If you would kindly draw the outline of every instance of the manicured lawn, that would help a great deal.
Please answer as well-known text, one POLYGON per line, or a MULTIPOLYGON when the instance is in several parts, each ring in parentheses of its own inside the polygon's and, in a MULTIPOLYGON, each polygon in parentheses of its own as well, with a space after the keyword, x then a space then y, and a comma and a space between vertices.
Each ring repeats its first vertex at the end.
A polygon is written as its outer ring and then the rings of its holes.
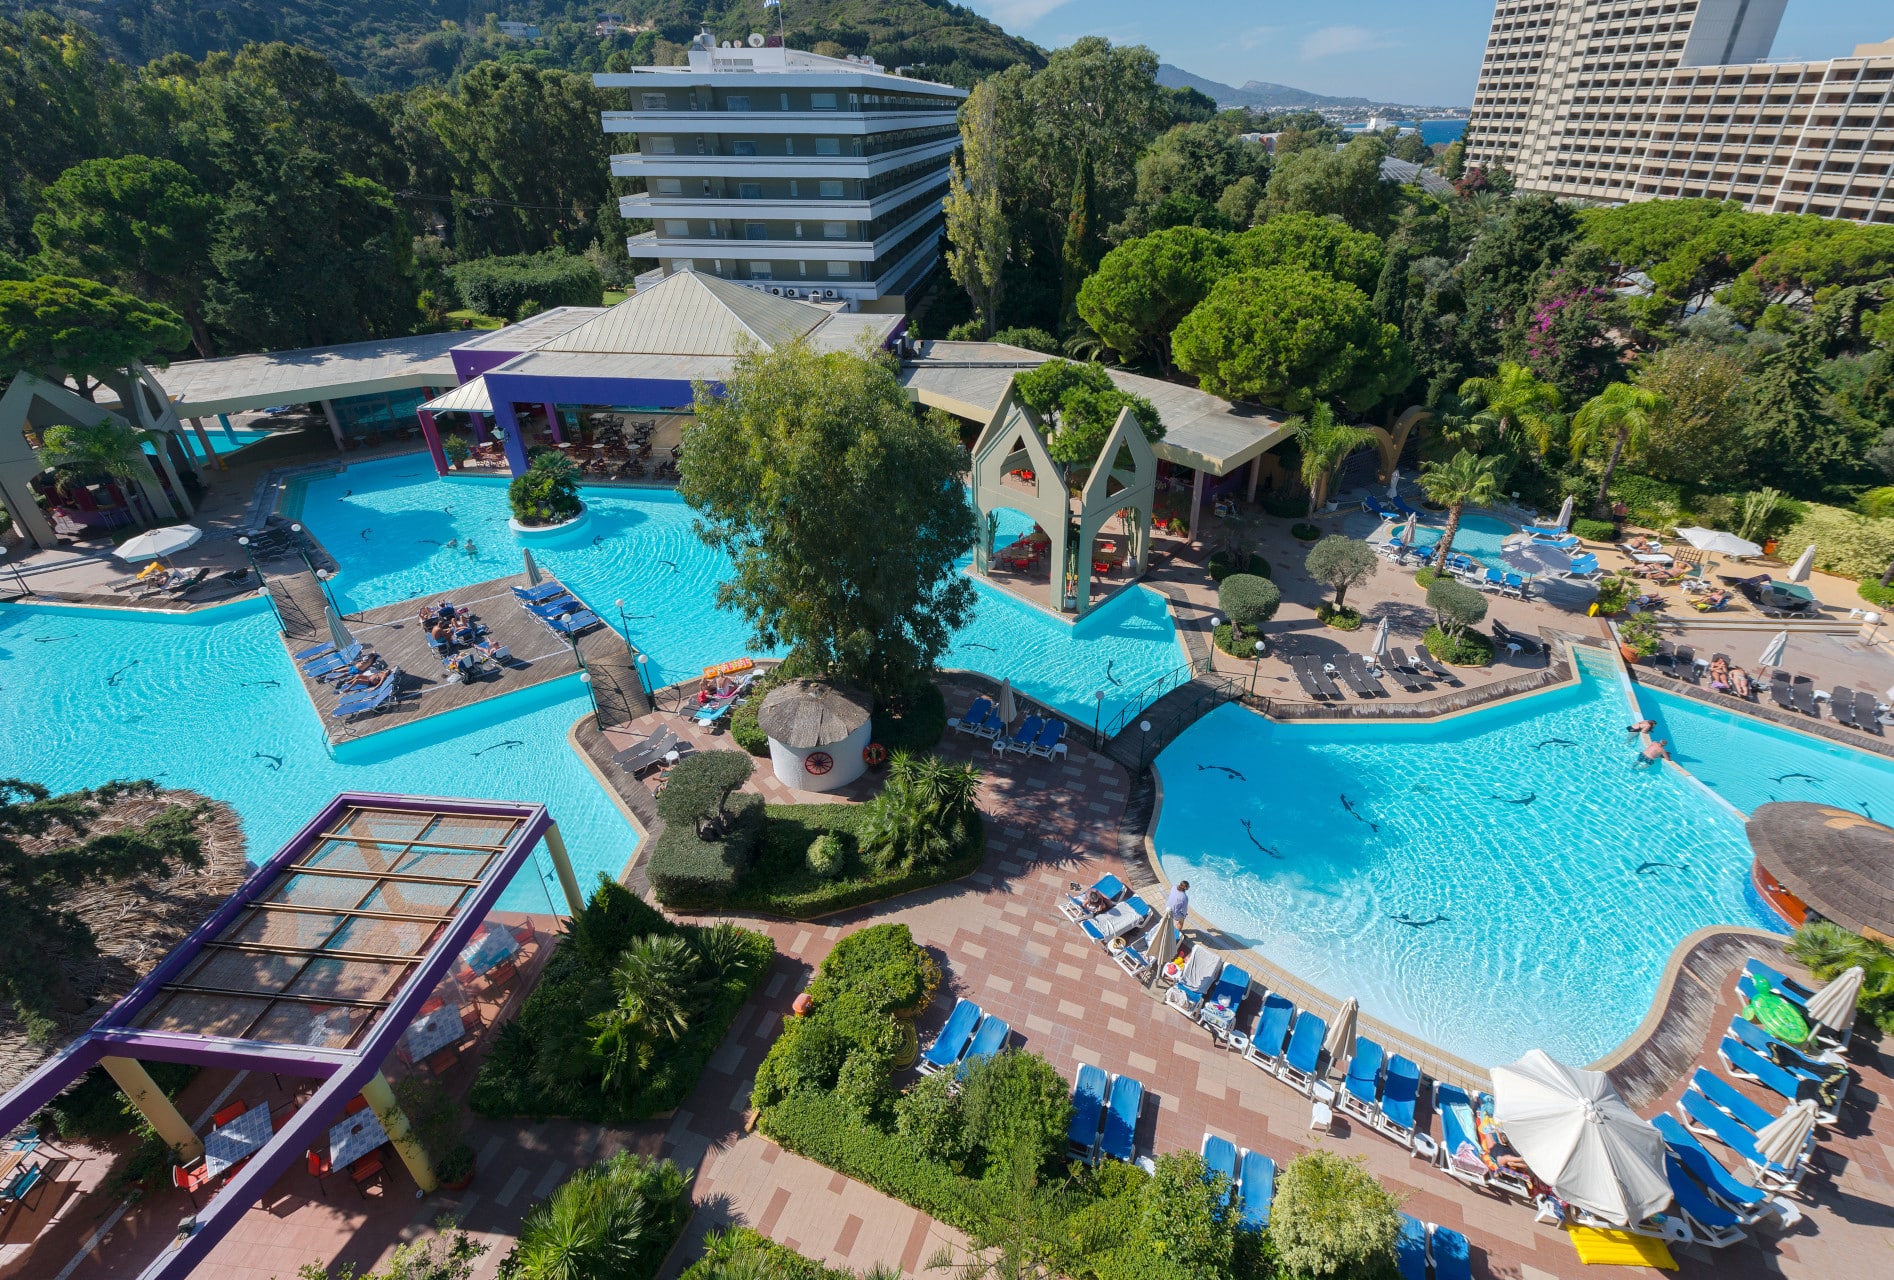
POLYGON ((752 864, 729 901, 730 906, 805 919, 888 898, 923 887, 957 879, 979 868, 984 854, 984 831, 979 829, 960 854, 945 864, 923 870, 878 872, 866 864, 859 850, 868 812, 866 805, 829 805, 767 805, 765 829, 752 864), (806 850, 818 836, 831 833, 841 838, 848 851, 841 875, 826 880, 807 869, 806 850))

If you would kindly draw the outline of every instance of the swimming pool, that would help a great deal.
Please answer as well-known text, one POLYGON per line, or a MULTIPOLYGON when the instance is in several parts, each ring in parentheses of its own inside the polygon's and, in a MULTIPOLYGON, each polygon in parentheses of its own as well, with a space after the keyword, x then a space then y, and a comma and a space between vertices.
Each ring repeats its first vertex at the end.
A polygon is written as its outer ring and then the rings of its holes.
MULTIPOLYGON (((1454 549, 1494 567, 1498 567, 1504 541, 1516 532, 1515 526, 1498 517, 1478 512, 1466 512, 1455 535, 1454 549)), ((1418 545, 1429 547, 1436 545, 1445 531, 1445 525, 1431 526, 1422 524, 1416 527, 1415 540, 1418 545)))
MULTIPOLYGON (((1180 736, 1158 759, 1164 802, 1154 841, 1168 877, 1191 879, 1193 904, 1212 921, 1335 997, 1357 996, 1365 1011, 1476 1063, 1505 1063, 1535 1045, 1573 1064, 1593 1061, 1617 1046, 1641 1022, 1675 943, 1704 924, 1729 923, 1778 928, 1747 891, 1751 857, 1739 817, 1682 772, 1634 767, 1625 697, 1616 680, 1583 673, 1579 683, 1435 722, 1273 723, 1232 704, 1218 709, 1180 736)), ((1886 797, 1894 809, 1894 764, 1660 693, 1638 692, 1679 758, 1714 792, 1744 810, 1769 798, 1886 797), (1823 779, 1791 792, 1772 776, 1798 773, 1823 779)))
MULTIPOLYGON (((183 615, 31 605, 0 605, 0 682, 10 731, 0 736, 0 777, 23 777, 63 792, 117 778, 154 777, 163 786, 189 788, 230 804, 242 818, 251 859, 267 858, 337 791, 358 790, 543 802, 560 824, 583 890, 588 891, 599 871, 616 878, 634 854, 638 834, 573 753, 566 733, 591 704, 577 680, 565 680, 403 727, 333 750, 284 650, 267 603, 254 600, 183 615)), ((550 865, 541 851, 539 877, 523 870, 500 901, 506 909, 547 911, 550 865)), ((550 900, 563 910, 563 896, 554 888, 550 900)))
MULTIPOLYGON (((509 529, 505 479, 493 477, 436 477, 424 455, 354 464, 337 474, 297 481, 285 509, 315 532, 340 566, 332 589, 350 612, 423 595, 438 595, 520 570, 523 541, 509 529)), ((625 600, 623 627, 656 668, 651 677, 659 686, 696 676, 703 667, 752 651, 749 628, 739 615, 716 606, 716 589, 730 574, 728 557, 701 542, 694 530, 695 513, 671 489, 587 487, 588 519, 570 533, 532 540, 534 558, 613 626, 622 625, 615 601, 625 600)), ((1127 589, 1074 625, 974 579, 979 596, 974 621, 956 634, 942 664, 1012 679, 1016 687, 1088 726, 1101 712, 1107 722, 1142 691, 1170 676, 1181 682, 1185 657, 1162 595, 1142 587, 1127 589)))

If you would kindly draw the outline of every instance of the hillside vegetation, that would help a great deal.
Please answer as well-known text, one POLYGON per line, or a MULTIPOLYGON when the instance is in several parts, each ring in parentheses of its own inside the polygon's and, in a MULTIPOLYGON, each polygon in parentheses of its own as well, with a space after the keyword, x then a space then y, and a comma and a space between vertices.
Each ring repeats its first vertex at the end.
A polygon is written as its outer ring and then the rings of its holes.
MULTIPOLYGON (((553 0, 72 0, 38 7, 89 25, 119 59, 137 66, 179 51, 197 59, 249 43, 288 42, 321 52, 346 76, 373 90, 395 90, 444 81, 475 62, 508 57, 576 71, 614 70, 655 60, 668 62, 702 25, 728 40, 765 28, 766 18, 758 0, 624 0, 607 3, 564 3, 553 0), (497 20, 536 23, 542 39, 526 43, 499 34, 497 20), (600 28, 598 18, 608 12, 623 19, 618 29, 600 28)), ((929 75, 968 85, 982 74, 1019 62, 1043 66, 1044 53, 966 8, 939 0, 796 0, 785 17, 791 46, 870 54, 887 66, 925 64, 929 75)))

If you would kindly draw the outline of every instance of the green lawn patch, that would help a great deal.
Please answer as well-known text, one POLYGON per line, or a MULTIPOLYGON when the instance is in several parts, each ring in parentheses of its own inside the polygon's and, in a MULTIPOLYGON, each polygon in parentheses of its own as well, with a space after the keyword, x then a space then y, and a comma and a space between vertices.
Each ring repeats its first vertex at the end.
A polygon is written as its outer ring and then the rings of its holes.
POLYGON ((808 919, 958 879, 978 869, 984 858, 984 830, 977 822, 965 844, 952 860, 937 866, 914 870, 877 871, 861 856, 861 841, 870 810, 864 805, 771 805, 766 806, 764 829, 748 870, 727 900, 730 906, 801 919, 808 919), (840 874, 827 880, 810 869, 806 857, 810 844, 824 834, 837 836, 845 850, 840 874))

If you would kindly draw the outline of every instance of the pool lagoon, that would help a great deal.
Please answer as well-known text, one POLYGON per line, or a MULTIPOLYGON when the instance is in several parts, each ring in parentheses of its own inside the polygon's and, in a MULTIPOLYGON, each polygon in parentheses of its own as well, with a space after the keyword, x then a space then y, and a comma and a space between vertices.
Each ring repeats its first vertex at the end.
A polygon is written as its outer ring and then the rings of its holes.
MULTIPOLYGON (((1715 922, 1778 928, 1747 892, 1750 852, 1737 815, 1679 770, 1638 767, 1624 692, 1616 681, 1583 674, 1579 683, 1434 722, 1275 723, 1230 704, 1194 724, 1158 758, 1164 802, 1154 840, 1167 877, 1191 879, 1194 909, 1338 1000, 1353 994, 1368 1013, 1473 1062, 1496 1065, 1537 1046, 1575 1065, 1594 1061, 1620 1044, 1642 1021, 1674 945, 1696 929, 1715 922)), ((1686 762, 1712 750, 1726 770, 1756 772, 1768 748, 1745 724, 1689 725, 1667 706, 1686 762)), ((1711 785, 1747 797, 1751 784, 1725 771, 1711 785)), ((1884 795, 1894 786, 1892 767, 1879 778, 1884 795)))
MULTIPOLYGON (((1504 542, 1518 531, 1514 526, 1499 517, 1478 512, 1466 512, 1455 534, 1453 549, 1493 567, 1499 567, 1504 542)), ((1433 526, 1418 524, 1415 533, 1415 543, 1422 547, 1434 547, 1445 533, 1445 525, 1433 526)))

